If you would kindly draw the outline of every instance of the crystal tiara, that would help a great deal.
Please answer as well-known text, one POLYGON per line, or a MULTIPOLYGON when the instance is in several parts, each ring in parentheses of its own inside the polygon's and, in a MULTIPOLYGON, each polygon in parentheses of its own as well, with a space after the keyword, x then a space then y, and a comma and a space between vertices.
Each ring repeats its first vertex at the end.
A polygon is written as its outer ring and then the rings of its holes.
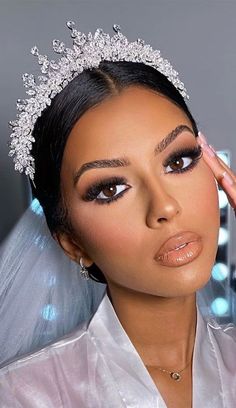
POLYGON ((31 49, 31 53, 37 57, 41 70, 42 75, 39 75, 36 82, 34 75, 26 73, 22 75, 23 83, 26 89, 27 99, 18 99, 16 105, 17 111, 16 120, 8 122, 12 130, 9 145, 10 149, 9 154, 13 159, 15 169, 21 173, 24 171, 33 181, 35 172, 34 159, 31 154, 32 144, 35 140, 32 134, 35 123, 45 108, 51 104, 51 100, 74 78, 85 69, 98 67, 102 60, 115 61, 123 61, 140 62, 153 67, 166 76, 169 81, 173 84, 184 98, 189 99, 184 85, 178 77, 178 72, 175 71, 167 59, 162 58, 159 50, 154 50, 149 44, 145 44, 144 40, 139 38, 133 42, 129 42, 127 38, 122 34, 120 26, 116 24, 112 27, 115 33, 112 37, 99 28, 95 31, 94 36, 90 31, 87 35, 77 30, 73 21, 68 21, 67 26, 71 31, 71 37, 73 40, 73 47, 68 49, 62 41, 54 39, 52 42, 53 50, 62 56, 57 61, 48 59, 47 55, 41 55, 36 45, 31 49))

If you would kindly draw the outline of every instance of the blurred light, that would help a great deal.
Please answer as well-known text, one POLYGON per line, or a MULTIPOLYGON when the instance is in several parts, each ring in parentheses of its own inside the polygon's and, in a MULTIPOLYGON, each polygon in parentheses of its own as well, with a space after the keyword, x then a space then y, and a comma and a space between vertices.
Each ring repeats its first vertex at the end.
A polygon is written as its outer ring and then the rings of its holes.
POLYGON ((45 305, 42 311, 42 315, 44 320, 46 320, 50 321, 55 320, 57 316, 57 312, 55 306, 51 305, 53 304, 48 304, 46 305, 45 305))
POLYGON ((228 242, 229 238, 229 234, 228 230, 224 229, 226 228, 220 227, 219 231, 218 244, 219 245, 224 245, 228 242))
POLYGON ((38 215, 43 215, 43 210, 38 200, 36 199, 34 199, 31 203, 30 208, 31 206, 32 211, 38 215))
POLYGON ((217 151, 217 156, 229 166, 229 158, 227 154, 222 152, 223 151, 219 151, 218 153, 217 151))
POLYGON ((50 277, 48 281, 48 286, 50 287, 55 285, 56 283, 56 277, 57 276, 54 275, 50 276, 50 277))
POLYGON ((220 209, 221 209, 225 207, 228 205, 228 200, 227 196, 223 190, 219 190, 218 192, 219 198, 219 203, 220 209))
POLYGON ((34 243, 39 249, 43 250, 46 246, 47 243, 48 245, 48 240, 47 240, 42 236, 38 236, 34 239, 34 243))
POLYGON ((43 277, 43 281, 44 285, 48 286, 46 287, 51 287, 55 285, 57 281, 57 277, 53 273, 48 271, 44 271, 44 275, 40 275, 43 277))
POLYGON ((229 304, 227 300, 224 298, 218 297, 220 298, 216 298, 211 304, 211 308, 214 314, 218 316, 222 316, 223 315, 227 312, 229 308, 229 304))
POLYGON ((222 281, 227 278, 229 274, 229 270, 226 264, 218 262, 218 263, 215 264, 212 270, 212 276, 215 280, 220 281, 222 281))

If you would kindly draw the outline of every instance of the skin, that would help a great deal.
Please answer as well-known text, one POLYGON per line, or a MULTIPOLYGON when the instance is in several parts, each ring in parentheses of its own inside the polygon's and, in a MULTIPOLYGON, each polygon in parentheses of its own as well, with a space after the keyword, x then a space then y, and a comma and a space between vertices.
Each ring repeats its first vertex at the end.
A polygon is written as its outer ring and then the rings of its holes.
MULTIPOLYGON (((148 366, 159 366, 168 370, 184 368, 191 359, 194 345, 196 325, 196 292, 209 281, 217 250, 220 219, 217 185, 214 172, 205 158, 205 151, 193 170, 181 174, 167 173, 172 168, 164 169, 163 162, 168 156, 179 148, 198 146, 199 141, 192 132, 184 130, 160 155, 154 156, 154 146, 178 125, 187 125, 192 129, 191 123, 185 113, 176 105, 165 97, 143 87, 132 86, 89 110, 82 116, 71 131, 64 152, 61 171, 62 192, 69 211, 69 216, 75 231, 74 236, 61 233, 55 237, 68 256, 78 263, 81 256, 86 267, 94 263, 103 271, 108 283, 108 292, 117 315, 120 321, 154 380, 165 394, 165 374, 148 366), (192 263, 175 268, 159 265, 154 256, 165 240, 180 231, 193 231, 200 235, 203 246, 202 252, 192 263), (122 190, 131 186, 120 199, 109 204, 100 205, 94 201, 84 201, 83 196, 87 188, 97 180, 108 176, 124 176, 129 183, 122 185, 122 190), (73 184, 73 176, 83 163, 94 160, 120 157, 126 155, 132 164, 127 167, 90 169, 82 175, 75 187, 73 184)), ((191 364, 189 370, 185 370, 187 384, 191 390, 191 379, 187 376, 191 371, 191 364)), ((171 387, 181 388, 180 383, 172 381, 171 387)), ((104 189, 102 197, 109 197, 107 189, 104 189)), ((189 394, 184 406, 191 403, 189 394)), ((168 400, 170 406, 176 402, 176 396, 174 401, 168 400)))

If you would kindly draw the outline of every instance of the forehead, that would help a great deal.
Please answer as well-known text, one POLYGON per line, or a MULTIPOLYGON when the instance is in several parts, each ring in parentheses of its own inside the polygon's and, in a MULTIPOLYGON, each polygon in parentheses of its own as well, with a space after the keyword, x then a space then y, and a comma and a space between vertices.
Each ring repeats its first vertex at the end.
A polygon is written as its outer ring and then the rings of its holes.
POLYGON ((76 152, 77 160, 85 161, 88 159, 94 160, 125 152, 129 149, 134 149, 138 146, 147 145, 153 145, 153 141, 157 141, 162 138, 170 131, 180 124, 188 124, 191 128, 191 124, 185 113, 174 103, 167 98, 149 89, 143 87, 134 86, 124 89, 120 94, 108 98, 98 105, 88 110, 78 121, 70 133, 64 152, 64 158, 71 161, 76 152))

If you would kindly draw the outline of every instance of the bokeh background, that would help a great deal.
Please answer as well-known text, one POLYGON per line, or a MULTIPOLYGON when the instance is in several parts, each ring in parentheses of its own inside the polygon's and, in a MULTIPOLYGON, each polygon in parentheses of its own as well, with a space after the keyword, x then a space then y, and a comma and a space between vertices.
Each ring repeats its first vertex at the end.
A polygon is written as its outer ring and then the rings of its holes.
MULTIPOLYGON (((26 177, 14 171, 12 161, 8 156, 8 146, 9 134, 8 121, 16 117, 15 101, 26 96, 21 78, 23 72, 38 73, 36 59, 28 52, 35 43, 43 54, 53 56, 51 41, 55 38, 65 41, 71 47, 69 32, 65 25, 67 20, 74 20, 81 31, 94 31, 98 26, 113 34, 112 25, 117 22, 131 41, 141 37, 155 48, 159 48, 164 56, 172 63, 179 73, 187 88, 190 97, 189 106, 200 128, 208 138, 209 142, 218 150, 229 150, 231 157, 231 167, 236 170, 235 148, 236 104, 236 0, 123 0, 0 0, 0 135, 0 190, 1 194, 0 207, 0 243, 6 237, 29 203, 30 193, 26 177)), ((230 235, 230 250, 232 263, 236 261, 236 235, 235 220, 231 212, 230 235)))

